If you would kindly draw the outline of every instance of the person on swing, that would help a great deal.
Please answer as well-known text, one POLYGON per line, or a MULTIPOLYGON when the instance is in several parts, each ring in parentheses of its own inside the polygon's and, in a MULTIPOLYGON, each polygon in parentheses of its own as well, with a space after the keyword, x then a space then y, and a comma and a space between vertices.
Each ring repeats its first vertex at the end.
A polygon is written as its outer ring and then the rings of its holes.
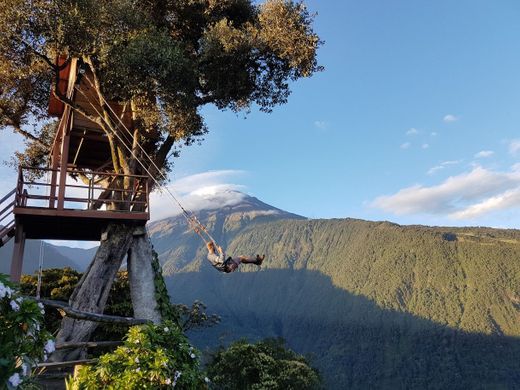
POLYGON ((256 258, 248 257, 244 256, 232 257, 230 256, 226 258, 225 253, 221 247, 214 244, 214 242, 208 242, 207 244, 208 254, 207 258, 210 262, 218 271, 228 273, 233 272, 238 268, 240 264, 254 264, 260 266, 264 260, 265 256, 256 255, 256 258))

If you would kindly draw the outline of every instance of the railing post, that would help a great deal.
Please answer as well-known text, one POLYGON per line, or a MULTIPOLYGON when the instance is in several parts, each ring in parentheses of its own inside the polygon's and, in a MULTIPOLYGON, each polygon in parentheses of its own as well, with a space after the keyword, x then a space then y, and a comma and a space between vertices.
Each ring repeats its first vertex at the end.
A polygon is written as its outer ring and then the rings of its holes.
POLYGON ((87 208, 89 211, 91 207, 91 203, 93 199, 93 180, 92 176, 89 180, 88 191, 88 195, 87 208))
POLYGON ((65 134, 63 138, 63 143, 62 148, 60 170, 60 174, 58 192, 58 210, 64 210, 64 202, 66 185, 67 171, 67 166, 69 150, 70 136, 69 134, 65 134))
POLYGON ((23 175, 22 166, 19 166, 18 173, 18 178, 16 190, 15 200, 15 204, 16 206, 20 206, 21 204, 21 199, 23 187, 23 175))
POLYGON ((149 196, 149 179, 147 178, 146 177, 145 184, 146 197, 145 195, 146 203, 146 205, 145 205, 148 217, 149 219, 150 217, 150 213, 149 196))

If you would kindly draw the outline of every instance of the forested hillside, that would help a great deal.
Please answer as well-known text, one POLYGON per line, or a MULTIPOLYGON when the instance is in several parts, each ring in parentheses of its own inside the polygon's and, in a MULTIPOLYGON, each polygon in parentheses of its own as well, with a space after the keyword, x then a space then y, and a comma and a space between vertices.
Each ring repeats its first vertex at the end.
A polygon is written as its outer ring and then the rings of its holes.
POLYGON ((221 325, 192 335, 203 349, 243 337, 255 339, 271 336, 284 337, 295 351, 308 354, 323 374, 329 388, 514 388, 520 386, 520 231, 480 228, 434 228, 352 220, 306 220, 298 218, 272 221, 254 218, 239 218, 239 213, 208 213, 210 225, 223 240, 230 254, 249 254, 264 253, 268 256, 261 271, 254 266, 241 266, 241 272, 227 275, 213 270, 204 259, 205 250, 180 219, 165 220, 151 227, 152 237, 171 276, 167 281, 173 300, 187 303, 200 298, 208 305, 208 310, 224 317, 221 325))
MULTIPOLYGON (((520 389, 520 231, 482 228, 435 228, 420 226, 401 226, 386 222, 371 222, 349 219, 311 220, 273 208, 254 198, 246 197, 242 203, 217 210, 205 210, 197 214, 221 245, 232 255, 265 253, 267 257, 261 269, 253 265, 243 265, 238 273, 226 274, 216 272, 205 259, 206 250, 200 238, 189 230, 183 217, 174 217, 150 224, 149 229, 154 246, 159 253, 173 302, 190 304, 195 300, 201 300, 208 305, 208 312, 221 315, 222 323, 215 327, 194 332, 190 336, 201 348, 207 350, 243 337, 254 340, 272 336, 286 338, 289 347, 308 356, 322 372, 327 388, 335 389, 398 388, 461 388, 520 389)), ((71 265, 70 257, 82 263, 93 250, 80 252, 48 245, 45 251, 45 267, 71 265)), ((26 250, 26 267, 36 267, 40 247, 35 240, 26 250)), ((0 254, 11 254, 9 245, 0 254)))
MULTIPOLYGON (((57 247, 46 242, 42 251, 44 268, 62 268, 68 266, 81 271, 86 268, 85 262, 78 261, 82 254, 83 250, 74 248, 57 247), (64 252, 70 248, 70 253, 64 252), (65 248, 63 253, 61 248, 65 248)), ((38 271, 41 246, 41 240, 27 240, 24 255, 24 260, 22 272, 25 274, 31 274, 38 271)), ((4 246, 0 248, 0 273, 9 274, 11 265, 13 250, 14 238, 4 246)))

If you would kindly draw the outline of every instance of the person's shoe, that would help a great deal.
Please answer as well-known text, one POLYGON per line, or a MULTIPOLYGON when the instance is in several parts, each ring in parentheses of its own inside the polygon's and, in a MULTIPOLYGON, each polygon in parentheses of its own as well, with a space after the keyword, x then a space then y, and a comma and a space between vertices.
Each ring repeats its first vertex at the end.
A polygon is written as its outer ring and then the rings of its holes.
POLYGON ((265 257, 265 254, 261 256, 257 254, 255 264, 259 266, 261 265, 265 257))

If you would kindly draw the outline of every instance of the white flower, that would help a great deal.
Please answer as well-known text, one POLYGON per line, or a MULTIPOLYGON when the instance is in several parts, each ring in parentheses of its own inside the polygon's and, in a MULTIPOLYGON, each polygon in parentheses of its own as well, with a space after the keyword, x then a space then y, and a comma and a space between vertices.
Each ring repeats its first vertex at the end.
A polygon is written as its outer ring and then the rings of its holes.
POLYGON ((171 385, 171 380, 172 379, 168 378, 165 380, 165 384, 169 385, 170 383, 171 385))
POLYGON ((164 327, 163 331, 164 329, 164 332, 168 333, 166 332, 169 332, 169 328, 168 327, 164 327))
POLYGON ((55 344, 53 340, 49 339, 46 343, 44 347, 44 351, 48 354, 50 354, 55 351, 55 344))
POLYGON ((21 366, 22 370, 22 376, 27 376, 29 370, 29 366, 27 364, 23 363, 21 366))
POLYGON ((46 313, 44 312, 46 311, 42 310, 39 312, 43 315, 46 313))
POLYGON ((205 377, 204 380, 207 384, 208 383, 210 382, 210 379, 207 377, 205 377))
POLYGON ((18 373, 14 373, 8 380, 13 387, 17 387, 21 382, 22 381, 19 374, 18 373))
POLYGON ((137 338, 135 341, 135 344, 139 344, 140 342, 139 338, 138 340, 137 338))
POLYGON ((10 303, 11 308, 15 311, 19 311, 20 310, 20 306, 19 305, 16 301, 12 300, 10 303))
POLYGON ((139 367, 135 369, 135 372, 140 372, 140 368, 139 367))
POLYGON ((174 375, 174 379, 173 382, 172 387, 176 387, 175 386, 178 380, 181 375, 181 372, 179 371, 175 371, 174 375))
POLYGON ((11 297, 12 291, 10 287, 6 286, 2 283, 0 281, 0 299, 1 299, 5 297, 11 297))
POLYGON ((191 353, 190 356, 193 360, 194 359, 196 358, 196 355, 193 353, 191 353))
POLYGON ((48 357, 47 353, 44 353, 43 360, 45 363, 47 361, 48 357))
POLYGON ((44 309, 44 305, 40 302, 39 301, 38 306, 40 309, 44 309))
POLYGON ((139 363, 139 359, 137 356, 134 361, 136 362, 134 363, 139 363))

